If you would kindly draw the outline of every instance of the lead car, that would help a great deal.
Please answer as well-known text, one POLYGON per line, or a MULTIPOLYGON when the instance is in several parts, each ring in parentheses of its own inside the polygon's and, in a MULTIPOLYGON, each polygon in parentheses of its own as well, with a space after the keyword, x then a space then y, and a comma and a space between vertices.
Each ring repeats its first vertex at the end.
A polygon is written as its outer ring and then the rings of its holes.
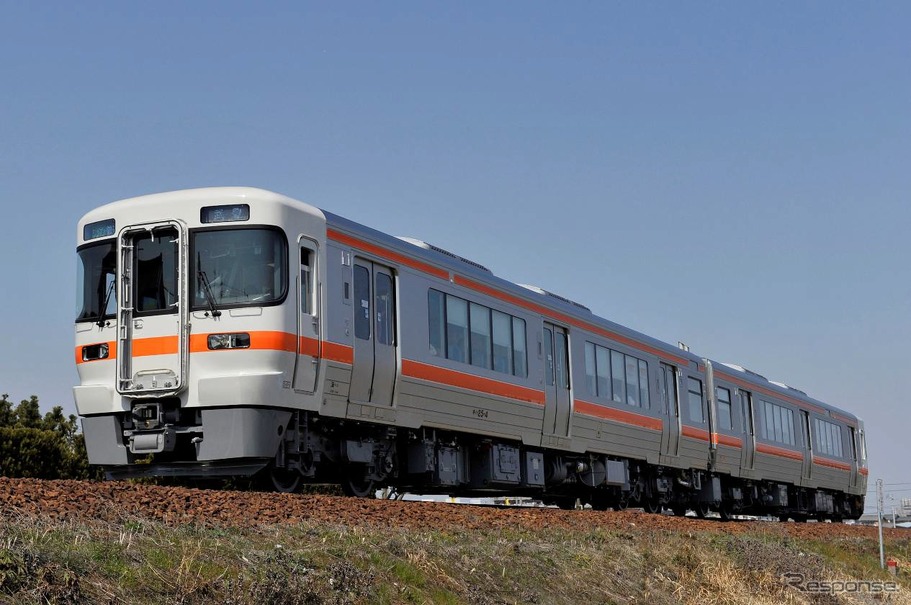
POLYGON ((144 476, 264 476, 275 489, 294 492, 305 481, 338 482, 352 495, 372 496, 378 487, 453 494, 526 494, 566 507, 580 500, 598 508, 640 506, 650 511, 775 515, 799 520, 857 518, 862 511, 867 475, 864 424, 853 415, 741 367, 698 356, 592 314, 587 307, 540 288, 501 280, 481 264, 418 240, 390 236, 282 195, 253 188, 209 188, 148 195, 103 205, 83 216, 78 227, 79 287, 75 358, 80 380, 74 391, 90 460, 113 478, 144 476))

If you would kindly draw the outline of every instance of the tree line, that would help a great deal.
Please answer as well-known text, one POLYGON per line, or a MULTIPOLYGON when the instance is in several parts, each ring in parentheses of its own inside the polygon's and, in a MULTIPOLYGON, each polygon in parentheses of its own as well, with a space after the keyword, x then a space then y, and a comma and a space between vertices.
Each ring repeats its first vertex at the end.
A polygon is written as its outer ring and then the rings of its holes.
POLYGON ((73 415, 65 416, 61 406, 56 406, 42 416, 38 398, 35 394, 14 406, 7 393, 0 396, 0 475, 11 477, 25 477, 51 479, 77 479, 100 478, 98 470, 89 467, 84 436, 79 430, 77 417, 73 415))

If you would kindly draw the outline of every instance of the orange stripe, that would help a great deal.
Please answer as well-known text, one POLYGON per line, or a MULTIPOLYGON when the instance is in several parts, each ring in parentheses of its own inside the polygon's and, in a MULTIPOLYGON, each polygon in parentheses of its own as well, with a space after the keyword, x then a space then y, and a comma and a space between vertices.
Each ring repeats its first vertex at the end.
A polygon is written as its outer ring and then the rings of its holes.
POLYGON ((544 392, 516 385, 422 363, 410 360, 402 360, 402 374, 411 377, 471 390, 529 402, 544 405, 544 392))
POLYGON ((76 364, 88 363, 96 361, 105 361, 114 359, 117 355, 116 341, 110 341, 106 343, 95 343, 75 347, 75 360, 76 364), (109 351, 108 357, 103 359, 83 360, 82 353, 83 349, 89 346, 96 346, 101 344, 107 344, 109 351))
POLYGON ((449 272, 401 254, 355 238, 332 229, 327 229, 327 236, 328 238, 362 250, 378 256, 418 270, 448 281, 449 279, 449 272))
POLYGON ((861 468, 857 471, 862 475, 867 476, 869 472, 867 468, 861 468))
POLYGON ((305 355, 313 357, 320 357, 320 340, 307 337, 300 337, 298 347, 301 355, 305 355))
POLYGON ((173 354, 178 354, 178 337, 176 336, 168 336, 134 339, 132 343, 131 353, 133 357, 173 354))
POLYGON ((699 429, 685 425, 682 425, 682 435, 686 437, 693 438, 708 442, 710 440, 709 436, 709 432, 707 430, 699 429))
POLYGON ((322 356, 327 359, 348 364, 353 364, 353 348, 349 346, 328 341, 323 341, 322 346, 322 356))
POLYGON ((581 328, 639 350, 644 351, 684 366, 688 366, 689 360, 669 353, 651 346, 592 324, 552 310, 472 280, 456 275, 453 283, 467 287, 487 295, 576 327, 581 328))
POLYGON ((814 456, 813 463, 819 465, 845 471, 851 471, 851 466, 847 464, 837 461, 821 457, 814 456))
POLYGON ((802 453, 765 444, 760 443, 756 445, 756 451, 760 453, 801 461, 805 458, 802 453))
POLYGON ((623 410, 619 410, 577 399, 574 402, 574 411, 578 413, 609 420, 624 424, 648 429, 660 432, 663 428, 663 422, 659 419, 623 410))
POLYGON ((731 447, 742 448, 742 440, 736 437, 726 435, 718 433, 715 433, 714 436, 717 443, 731 447))

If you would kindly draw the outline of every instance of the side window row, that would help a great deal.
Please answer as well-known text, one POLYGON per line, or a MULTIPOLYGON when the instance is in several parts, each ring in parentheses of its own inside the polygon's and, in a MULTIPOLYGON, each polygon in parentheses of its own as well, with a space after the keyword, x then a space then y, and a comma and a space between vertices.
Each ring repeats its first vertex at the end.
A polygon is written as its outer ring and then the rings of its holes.
POLYGON ((788 445, 796 445, 796 438, 794 426, 794 417, 793 410, 761 399, 757 410, 762 418, 760 437, 768 440, 788 445))
POLYGON ((526 325, 524 320, 473 302, 431 289, 428 293, 429 345, 432 355, 520 377, 527 377, 526 325))
POLYGON ((816 449, 818 453, 841 458, 844 454, 841 430, 839 426, 833 423, 816 418, 815 420, 816 436, 816 449))
POLYGON ((585 360, 586 378, 589 394, 596 397, 608 398, 615 402, 646 408, 650 408, 648 373, 647 363, 643 360, 586 341, 585 346, 585 360))

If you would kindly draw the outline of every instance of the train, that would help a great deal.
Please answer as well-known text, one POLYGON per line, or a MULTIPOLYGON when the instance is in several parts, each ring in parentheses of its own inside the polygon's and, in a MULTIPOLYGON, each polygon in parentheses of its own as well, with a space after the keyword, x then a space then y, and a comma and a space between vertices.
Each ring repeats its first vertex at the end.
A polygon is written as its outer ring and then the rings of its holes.
POLYGON ((717 362, 594 315, 588 307, 537 286, 517 284, 498 277, 480 263, 420 240, 392 236, 283 195, 257 188, 212 187, 146 195, 102 205, 82 216, 77 229, 78 283, 75 353, 78 382, 73 391, 90 462, 112 479, 149 476, 195 478, 258 477, 280 492, 295 492, 308 482, 335 483, 351 496, 370 497, 382 486, 418 493, 527 496, 566 508, 583 503, 597 509, 640 507, 648 512, 721 516, 762 515, 797 521, 856 519, 863 512, 868 472, 864 424, 857 416, 738 365, 717 362))

